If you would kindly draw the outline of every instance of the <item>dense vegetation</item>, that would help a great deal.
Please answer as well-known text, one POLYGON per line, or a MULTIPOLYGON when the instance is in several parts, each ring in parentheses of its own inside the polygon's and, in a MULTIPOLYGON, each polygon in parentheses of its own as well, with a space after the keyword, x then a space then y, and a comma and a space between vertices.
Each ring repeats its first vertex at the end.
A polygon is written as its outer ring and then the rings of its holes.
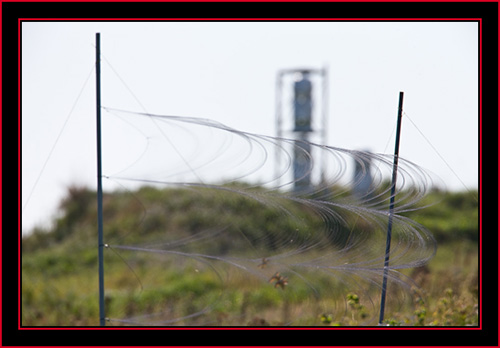
MULTIPOLYGON (((376 316, 364 295, 347 291, 339 300, 347 304, 347 310, 341 315, 309 308, 300 297, 276 296, 277 290, 272 286, 261 286, 257 284, 242 290, 237 277, 233 278, 222 295, 217 280, 208 274, 197 274, 196 281, 192 272, 201 272, 186 261, 181 268, 178 263, 151 263, 141 256, 137 256, 127 263, 123 262, 126 252, 119 253, 106 252, 106 268, 107 308, 109 312, 128 316, 154 309, 159 304, 166 307, 185 302, 185 307, 197 307, 197 298, 218 298, 210 314, 211 325, 279 325, 285 322, 292 311, 310 312, 297 324, 318 326, 335 325, 362 325, 366 316, 376 316), (230 313, 238 313, 241 322, 229 321, 230 313), (250 309, 257 310, 260 316, 249 316, 250 309), (142 287, 146 282, 157 286, 142 287)), ((49 229, 37 228, 22 239, 22 324, 27 326, 64 325, 98 325, 96 222, 97 217, 95 193, 85 188, 71 187, 60 205, 60 213, 49 229)), ((478 325, 478 238, 479 222, 477 193, 464 192, 454 193, 435 191, 419 203, 423 206, 437 202, 430 207, 405 213, 409 217, 427 227, 438 241, 438 252, 432 261, 425 266, 404 272, 421 288, 420 296, 388 310, 387 325, 478 325)), ((128 243, 146 243, 156 240, 167 230, 172 241, 191 235, 215 219, 223 220, 244 230, 249 239, 258 230, 286 230, 294 227, 273 208, 264 208, 254 201, 231 195, 195 194, 187 189, 159 189, 144 187, 134 192, 118 191, 104 195, 104 216, 106 223, 106 241, 117 240, 128 243), (148 206, 148 214, 144 214, 144 206, 148 206)), ((244 246, 230 240, 216 246, 217 250, 205 250, 203 252, 226 253, 229 249, 244 253, 244 246)), ((263 247, 273 249, 272 239, 268 239, 263 247)), ((300 217, 300 211, 288 206, 292 212, 300 217)), ((308 224, 320 223, 312 220, 308 224)), ((179 316, 184 313, 171 313, 179 316)))

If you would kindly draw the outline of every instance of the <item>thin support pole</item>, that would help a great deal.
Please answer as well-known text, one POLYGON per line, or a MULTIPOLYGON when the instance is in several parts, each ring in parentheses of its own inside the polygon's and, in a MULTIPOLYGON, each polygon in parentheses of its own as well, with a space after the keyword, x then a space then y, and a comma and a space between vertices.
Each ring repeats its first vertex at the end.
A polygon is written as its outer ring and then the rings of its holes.
POLYGON ((103 239, 103 212, 102 172, 101 140, 101 88, 100 81, 101 77, 100 52, 100 33, 96 33, 96 99, 97 141, 97 194, 98 216, 98 260, 99 282, 99 306, 100 326, 105 326, 104 290, 104 276, 103 253, 104 244, 103 239))
POLYGON ((380 311, 379 324, 383 324, 385 307, 387 284, 388 270, 389 265, 393 218, 397 173, 398 162, 399 152, 400 136, 402 115, 403 107, 403 100, 404 92, 400 92, 399 97, 398 115, 397 124, 397 128, 393 167, 390 202, 389 217, 387 235, 384 268, 383 280, 381 298, 380 311))

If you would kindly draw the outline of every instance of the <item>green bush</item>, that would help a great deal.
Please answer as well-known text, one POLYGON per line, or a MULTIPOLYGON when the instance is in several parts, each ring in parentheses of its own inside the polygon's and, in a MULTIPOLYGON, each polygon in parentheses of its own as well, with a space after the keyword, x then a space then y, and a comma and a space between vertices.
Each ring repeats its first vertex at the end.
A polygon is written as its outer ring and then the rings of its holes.
MULTIPOLYGON (((229 267, 222 266, 217 274, 203 261, 169 254, 153 255, 109 248, 105 250, 105 279, 107 312, 110 317, 124 317, 165 311, 170 317, 180 317, 204 311, 208 302, 212 306, 208 319, 215 325, 278 325, 286 322, 296 313, 300 313, 303 325, 357 325, 372 324, 378 313, 368 297, 378 298, 380 289, 375 286, 362 294, 341 287, 341 282, 310 271, 306 280, 315 286, 314 290, 290 272, 288 285, 282 288, 262 279, 232 277, 229 267), (322 294, 336 297, 324 300, 322 294)), ((144 187, 132 192, 118 191, 104 195, 105 241, 111 245, 128 244, 168 243, 195 236, 198 232, 214 227, 222 227, 218 244, 199 241, 184 245, 182 250, 215 255, 247 256, 249 244, 264 255, 273 251, 284 236, 300 246, 312 231, 322 231, 325 221, 297 203, 278 201, 291 213, 292 219, 270 199, 268 204, 228 191, 213 190, 163 189, 144 187)), ((98 325, 96 215, 95 192, 82 188, 71 187, 51 228, 37 228, 22 238, 22 297, 22 325, 98 325)), ((478 325, 478 203, 470 193, 433 192, 419 204, 424 206, 434 202, 438 204, 403 214, 430 229, 438 241, 438 251, 422 274, 408 269, 408 274, 420 287, 421 299, 416 302, 399 303, 386 309, 388 325, 478 325)), ((341 232, 338 236, 325 236, 324 248, 344 247, 349 240, 341 232)), ((355 214, 343 214, 347 225, 365 229, 372 228, 367 222, 356 220, 355 214)), ((193 317, 192 321, 176 321, 176 325, 204 323, 193 317)), ((334 225, 340 231, 351 233, 344 225, 334 225)), ((259 198, 260 192, 257 187, 252 194, 259 198)), ((242 187, 235 184, 227 189, 235 190, 242 187)))

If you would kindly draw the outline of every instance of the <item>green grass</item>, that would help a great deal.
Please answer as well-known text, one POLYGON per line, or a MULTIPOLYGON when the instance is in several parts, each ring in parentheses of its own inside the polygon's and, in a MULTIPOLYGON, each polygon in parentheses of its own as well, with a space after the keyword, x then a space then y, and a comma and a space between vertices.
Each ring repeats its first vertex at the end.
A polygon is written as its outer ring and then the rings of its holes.
MULTIPOLYGON (((152 255, 121 250, 105 249, 106 312, 109 318, 123 318, 147 313, 156 314, 148 319, 161 325, 250 325, 254 326, 277 325, 350 326, 377 324, 378 308, 371 300, 379 301, 380 289, 373 287, 364 292, 347 287, 319 273, 308 275, 308 279, 316 285, 314 290, 293 273, 287 274, 289 285, 283 289, 268 281, 221 265, 214 268, 208 263, 173 255, 152 255), (197 312, 205 313, 196 317, 183 318, 197 312), (182 318, 174 322, 164 322, 172 318, 182 318)), ((22 241, 22 324, 28 326, 73 326, 98 325, 98 299, 95 196, 91 190, 73 187, 61 204, 61 213, 50 230, 36 229, 22 241)), ((436 206, 406 214, 411 218, 424 225, 435 235, 439 245, 435 257, 425 266, 403 272, 415 282, 414 290, 418 289, 418 295, 411 297, 393 287, 389 288, 386 315, 386 325, 412 325, 457 326, 478 325, 478 204, 468 193, 434 192, 420 204, 440 200, 436 206)), ((270 250, 274 247, 272 239, 259 241, 259 230, 280 231, 294 231, 298 237, 307 231, 296 232, 296 225, 274 207, 263 208, 260 204, 231 193, 214 197, 210 192, 174 189, 164 190, 142 188, 135 192, 118 192, 104 195, 104 212, 106 223, 106 238, 114 242, 145 243, 160 240, 171 242, 187 236, 193 236, 205 225, 215 222, 243 229, 254 245, 270 250), (144 206, 148 206, 148 213, 144 214, 144 206)), ((205 253, 245 255, 244 245, 235 239, 215 246, 206 244, 205 253)), ((304 225, 319 226, 319 222, 290 205, 285 205, 304 225)), ((114 320, 110 325, 125 325, 114 320)))

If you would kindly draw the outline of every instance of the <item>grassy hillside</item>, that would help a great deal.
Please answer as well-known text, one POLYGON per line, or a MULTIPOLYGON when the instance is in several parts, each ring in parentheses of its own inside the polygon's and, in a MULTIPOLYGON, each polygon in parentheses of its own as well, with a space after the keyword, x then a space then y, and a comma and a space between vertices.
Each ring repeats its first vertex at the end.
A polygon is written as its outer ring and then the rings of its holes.
MULTIPOLYGON (((366 296, 346 289, 338 294, 338 299, 314 304, 306 300, 308 289, 300 288, 295 292, 277 291, 277 286, 249 283, 230 273, 214 275, 208 266, 180 258, 133 254, 120 250, 105 250, 106 309, 109 316, 124 317, 151 312, 161 308, 173 317, 182 317, 190 311, 202 311, 204 303, 214 303, 203 323, 209 321, 211 325, 283 325, 294 313, 301 313, 299 325, 361 325, 366 317, 378 315, 366 296), (340 306, 345 306, 344 311, 333 311, 340 306)), ((49 230, 36 229, 22 239, 22 325, 98 325, 96 206, 95 191, 72 186, 60 206, 60 213, 49 230)), ((406 215, 427 227, 438 240, 438 253, 427 266, 405 271, 422 290, 420 296, 387 310, 387 323, 393 325, 478 325, 478 203, 470 193, 433 192, 419 204, 425 205, 438 201, 433 207, 406 213, 406 215)), ((295 231, 295 227, 277 207, 260 205, 255 201, 231 193, 214 196, 202 189, 159 189, 145 187, 133 192, 118 191, 104 195, 105 242, 112 244, 147 244, 161 240, 170 243, 193 236, 205 226, 219 224, 243 231, 252 244, 271 251, 277 242, 271 238, 259 239, 259 231, 295 231)), ((204 253, 225 255, 229 253, 244 254, 246 244, 236 239, 223 239, 215 245, 206 243, 204 253)), ((313 228, 322 224, 289 203, 286 208, 294 216, 313 228)), ((174 323, 179 326, 203 324, 193 319, 174 323)), ((331 282, 317 278, 316 282, 330 288, 331 282)), ((332 250, 340 240, 330 240, 332 250)), ((300 241, 302 231, 295 234, 300 241)))

